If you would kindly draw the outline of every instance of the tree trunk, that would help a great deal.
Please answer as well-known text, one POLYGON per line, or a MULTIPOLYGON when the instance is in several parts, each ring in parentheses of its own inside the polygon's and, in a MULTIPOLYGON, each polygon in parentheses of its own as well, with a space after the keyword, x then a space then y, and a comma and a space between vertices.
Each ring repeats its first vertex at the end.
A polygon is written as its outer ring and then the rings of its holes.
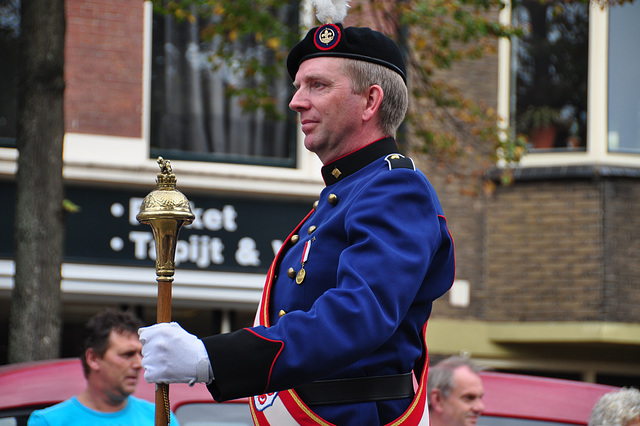
POLYGON ((9 328, 9 363, 59 357, 61 319, 61 295, 60 286, 64 244, 62 159, 64 128, 63 95, 64 89, 64 51, 65 29, 64 0, 28 0, 21 3, 21 22, 18 101, 17 146, 19 154, 16 181, 15 248, 15 274, 9 328))

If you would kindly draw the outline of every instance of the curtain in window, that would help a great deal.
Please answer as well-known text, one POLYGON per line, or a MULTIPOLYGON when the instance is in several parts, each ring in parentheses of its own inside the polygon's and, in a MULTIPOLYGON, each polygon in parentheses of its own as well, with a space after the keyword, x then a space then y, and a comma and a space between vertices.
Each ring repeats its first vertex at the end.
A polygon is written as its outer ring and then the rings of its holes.
MULTIPOLYGON (((269 118, 263 110, 249 112, 244 110, 241 96, 230 97, 225 93, 230 86, 239 89, 253 86, 261 76, 246 77, 240 65, 240 59, 254 58, 262 63, 275 60, 269 51, 239 38, 232 47, 239 61, 229 65, 212 56, 218 39, 204 43, 201 38, 201 29, 208 23, 199 18, 193 22, 186 21, 178 23, 170 16, 154 15, 151 146, 161 150, 176 150, 194 154, 214 154, 221 159, 266 158, 289 160, 293 157, 292 141, 295 136, 294 114, 288 113, 288 105, 291 95, 291 82, 282 65, 282 75, 269 83, 270 96, 276 99, 276 110, 288 119, 269 118)), ((282 10, 278 18, 285 20, 290 11, 282 10)))

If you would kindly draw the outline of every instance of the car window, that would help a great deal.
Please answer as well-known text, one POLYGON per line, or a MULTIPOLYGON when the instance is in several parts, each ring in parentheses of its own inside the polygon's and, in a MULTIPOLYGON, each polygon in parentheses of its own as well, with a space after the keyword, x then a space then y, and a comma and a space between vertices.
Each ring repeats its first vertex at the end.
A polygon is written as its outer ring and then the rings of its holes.
POLYGON ((183 405, 176 409, 175 413, 181 426, 253 426, 250 410, 248 404, 236 403, 195 403, 183 405))
POLYGON ((486 416, 481 416, 478 421, 477 425, 480 426, 574 426, 568 423, 555 422, 541 421, 537 420, 521 419, 500 417, 486 416))
POLYGON ((11 409, 0 412, 0 426, 26 426, 29 417, 31 413, 34 409, 45 408, 41 406, 37 406, 35 407, 23 407, 16 409, 11 409))

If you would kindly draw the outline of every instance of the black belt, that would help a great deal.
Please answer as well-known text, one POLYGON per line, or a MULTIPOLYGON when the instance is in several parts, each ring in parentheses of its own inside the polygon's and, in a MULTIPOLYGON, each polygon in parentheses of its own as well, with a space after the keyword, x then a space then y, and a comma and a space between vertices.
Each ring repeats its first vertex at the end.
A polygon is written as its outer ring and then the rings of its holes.
POLYGON ((322 405, 356 403, 387 400, 406 398, 412 398, 414 394, 412 372, 404 374, 327 380, 314 382, 294 388, 295 391, 307 405, 322 405))

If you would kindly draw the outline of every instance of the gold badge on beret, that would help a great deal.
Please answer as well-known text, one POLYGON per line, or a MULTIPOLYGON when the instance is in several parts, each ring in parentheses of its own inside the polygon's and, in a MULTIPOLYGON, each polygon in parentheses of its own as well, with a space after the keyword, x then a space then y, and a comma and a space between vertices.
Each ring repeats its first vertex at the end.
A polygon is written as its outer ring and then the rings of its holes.
POLYGON ((317 29, 314 37, 314 41, 315 45, 318 49, 322 51, 326 51, 331 49, 335 47, 339 42, 341 37, 341 33, 340 29, 337 25, 333 24, 326 24, 321 26, 317 29))

